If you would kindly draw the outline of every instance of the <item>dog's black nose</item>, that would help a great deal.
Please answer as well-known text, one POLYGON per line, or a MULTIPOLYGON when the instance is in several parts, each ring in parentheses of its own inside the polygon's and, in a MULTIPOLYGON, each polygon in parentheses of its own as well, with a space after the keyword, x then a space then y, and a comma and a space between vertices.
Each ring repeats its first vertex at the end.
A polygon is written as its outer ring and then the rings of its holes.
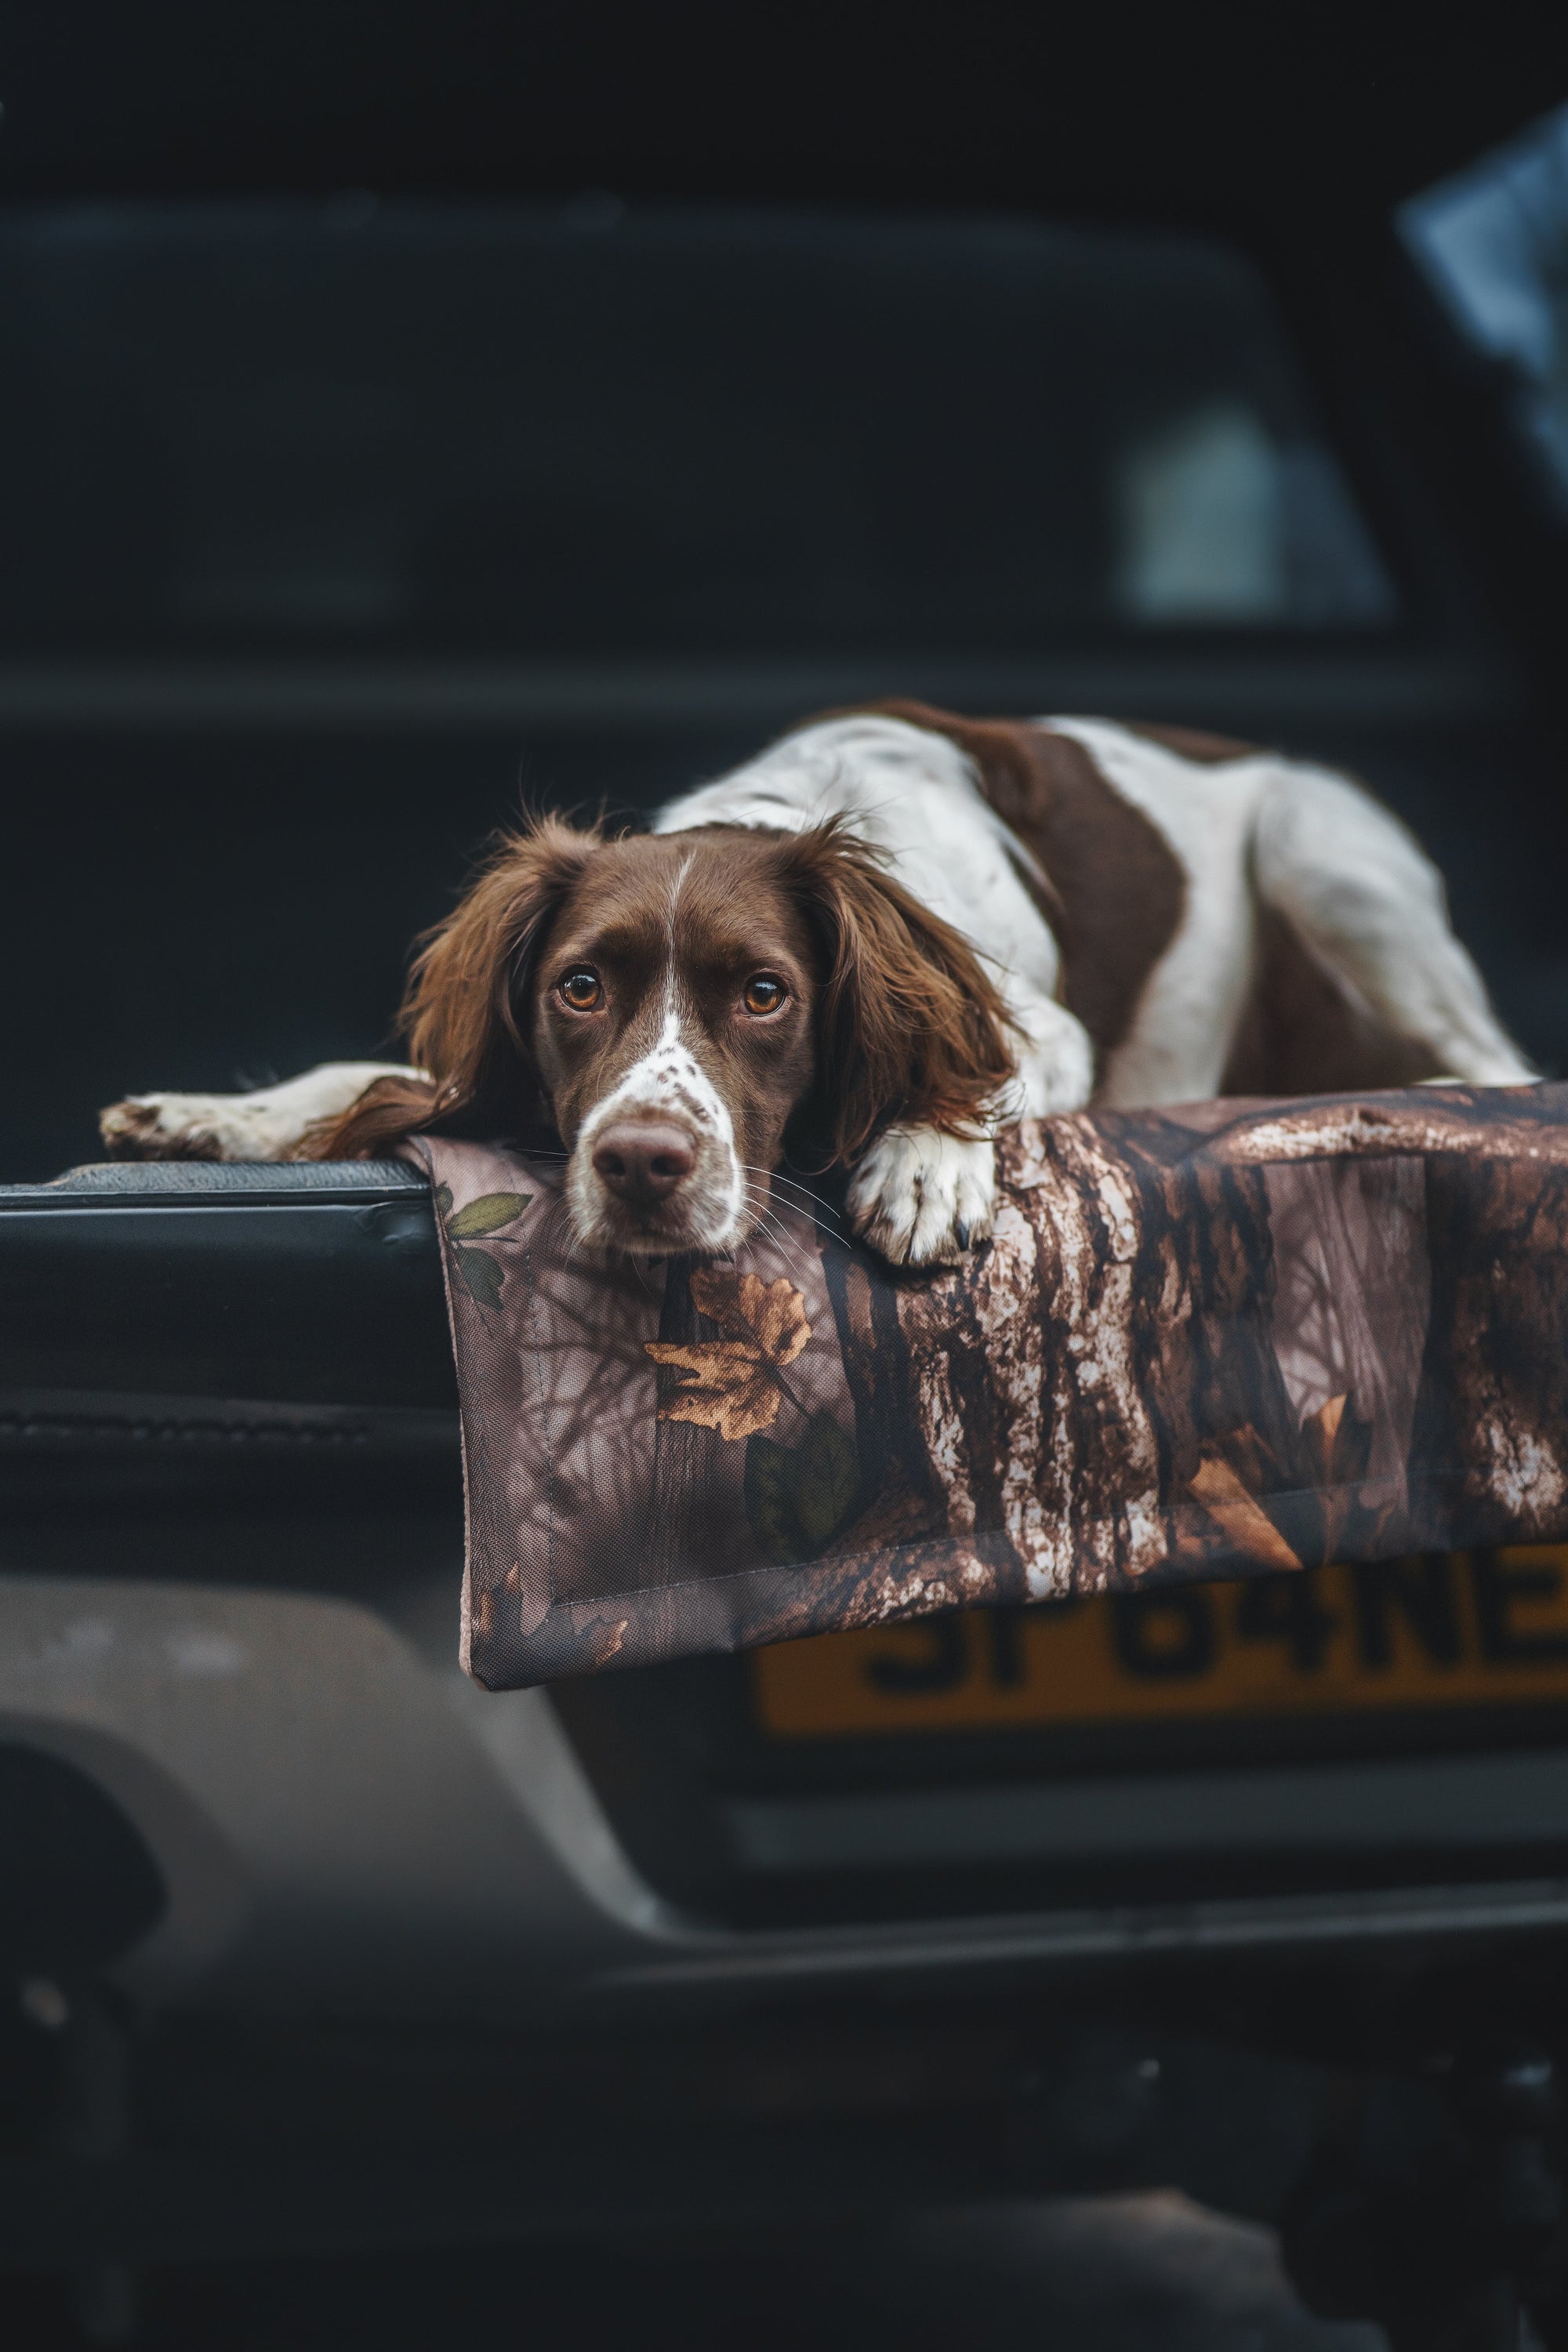
POLYGON ((634 1208, 647 1208, 666 1199, 693 1170, 696 1155, 692 1141, 683 1130, 670 1124, 644 1120, 624 1120, 609 1126, 597 1139, 592 1152, 592 1166, 608 1191, 634 1208))

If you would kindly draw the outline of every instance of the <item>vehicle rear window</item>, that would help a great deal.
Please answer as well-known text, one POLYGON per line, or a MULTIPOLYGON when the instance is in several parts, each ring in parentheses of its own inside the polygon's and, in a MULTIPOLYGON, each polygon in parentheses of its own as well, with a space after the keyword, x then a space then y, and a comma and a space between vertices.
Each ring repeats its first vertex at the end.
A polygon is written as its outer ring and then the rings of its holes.
POLYGON ((1563 107, 1508 143, 1402 206, 1397 217, 1404 239, 1454 321, 1473 348, 1498 365, 1512 424, 1534 460, 1539 481, 1563 519, 1568 520, 1568 107, 1563 107))
POLYGON ((1259 279, 1237 256, 1202 240, 989 222, 629 212, 606 196, 549 208, 384 205, 355 196, 324 204, 51 209, 15 215, 0 228, 0 635, 27 648, 424 648, 508 655, 856 650, 918 646, 1037 651, 1067 636, 1195 628, 1310 630, 1375 627, 1394 611, 1391 584, 1321 433, 1259 279))

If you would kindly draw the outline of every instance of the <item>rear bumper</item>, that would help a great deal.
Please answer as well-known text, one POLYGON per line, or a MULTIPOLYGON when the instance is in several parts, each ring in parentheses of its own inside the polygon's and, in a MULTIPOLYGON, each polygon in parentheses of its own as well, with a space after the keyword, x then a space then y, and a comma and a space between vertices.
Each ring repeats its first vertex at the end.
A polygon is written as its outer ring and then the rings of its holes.
MULTIPOLYGON (((701 1832, 728 1868, 784 1890, 758 1927, 637 1863, 610 1773, 585 1770, 573 1717, 544 1692, 484 1694, 456 1665, 461 1544, 455 1402, 429 1199, 411 1170, 126 1167, 0 1196, 0 1738, 73 1764, 102 1789, 142 1840, 166 1895, 160 1919, 114 1959, 120 1983, 152 2007, 529 2021, 574 2008, 775 1998, 1017 1970, 1067 1978, 1251 1955, 1405 1954, 1553 1937, 1568 1929, 1568 1764, 1551 1748, 1154 1776, 1091 1772, 1036 1786, 687 1792, 627 1749, 620 1775, 675 1843, 701 1832), (837 1926, 791 1914, 788 1886, 813 1873, 850 1884, 896 1860, 933 1880, 990 1857, 1000 1843, 1048 1892, 1025 1904, 951 1901, 923 1918, 840 1906, 837 1926), (1311 1887, 1250 1893, 1244 1857, 1267 1843, 1319 1856, 1311 1887), (1110 1899, 1074 1899, 1067 1864, 1096 1855, 1110 1899), (1180 1900, 1151 1897, 1150 1856, 1186 1871, 1180 1900), (1375 1855, 1394 1846, 1403 1867, 1380 1882, 1375 1855), (1242 1857, 1222 1881, 1205 1864, 1242 1857)), ((26 1964, 54 1964, 46 1919, 26 1964)))

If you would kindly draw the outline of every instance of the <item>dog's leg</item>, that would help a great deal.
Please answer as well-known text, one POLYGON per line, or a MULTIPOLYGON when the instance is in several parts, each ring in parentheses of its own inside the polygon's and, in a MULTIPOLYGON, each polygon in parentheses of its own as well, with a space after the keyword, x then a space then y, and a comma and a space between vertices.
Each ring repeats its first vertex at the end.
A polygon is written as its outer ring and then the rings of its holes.
POLYGON ((419 1076, 407 1068, 371 1063, 336 1063, 320 1066, 285 1083, 247 1093, 226 1095, 153 1093, 124 1099, 100 1113, 100 1129, 110 1157, 139 1160, 286 1160, 296 1156, 313 1126, 342 1116, 377 1077, 419 1076))
POLYGON ((894 1126, 877 1139, 858 1162, 847 1199, 850 1222, 869 1245, 893 1263, 917 1265, 953 1262, 990 1234, 994 1212, 995 1181, 994 1133, 1018 1119, 1079 1109, 1089 1101, 1093 1081, 1093 1049, 1081 1024, 1054 1001, 1009 984, 1004 991, 1020 1038, 1016 1080, 987 1118, 987 1134, 972 1138, 954 1137, 925 1125, 894 1126))
POLYGON ((1436 1074, 1480 1086, 1527 1083, 1537 1076, 1496 1021, 1476 967, 1449 928, 1444 887, 1438 873, 1401 824, 1348 780, 1326 771, 1283 764, 1260 801, 1254 841, 1255 875, 1260 898, 1286 918, 1314 953, 1398 1037, 1422 1045, 1436 1063, 1436 1074))
POLYGON ((1075 1015, 1052 998, 1009 982, 1003 991, 1020 1041, 1016 1082, 998 1115, 998 1126, 1073 1112, 1087 1107, 1095 1083, 1095 1052, 1088 1032, 1075 1015))

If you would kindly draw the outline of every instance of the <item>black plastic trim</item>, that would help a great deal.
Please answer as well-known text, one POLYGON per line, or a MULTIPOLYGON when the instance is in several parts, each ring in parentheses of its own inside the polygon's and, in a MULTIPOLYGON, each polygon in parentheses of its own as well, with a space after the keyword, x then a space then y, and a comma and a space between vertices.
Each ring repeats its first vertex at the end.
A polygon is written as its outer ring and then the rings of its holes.
POLYGON ((0 1390, 197 1399, 456 1412, 456 1389, 432 1207, 423 1179, 404 1164, 300 1165, 135 1164, 79 1171, 56 1184, 0 1192, 0 1390))

